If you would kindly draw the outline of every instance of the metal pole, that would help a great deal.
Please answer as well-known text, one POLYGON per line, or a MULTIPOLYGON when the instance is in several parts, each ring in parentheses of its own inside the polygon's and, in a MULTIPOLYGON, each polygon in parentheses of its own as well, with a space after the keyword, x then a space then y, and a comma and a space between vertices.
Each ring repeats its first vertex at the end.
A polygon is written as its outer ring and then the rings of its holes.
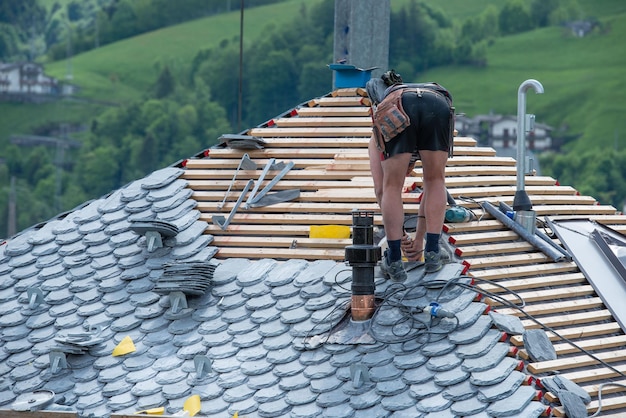
POLYGON ((241 131, 242 117, 242 100, 243 78, 243 42, 244 20, 244 0, 241 0, 240 7, 240 35, 239 68, 238 100, 238 110, 237 131, 240 132, 241 131))
POLYGON ((529 88, 533 88, 538 95, 544 92, 542 84, 536 80, 532 79, 528 79, 521 84, 518 89, 517 129, 517 189, 514 200, 513 209, 517 211, 520 210, 530 210, 532 205, 524 189, 525 164, 526 132, 526 92, 529 88))

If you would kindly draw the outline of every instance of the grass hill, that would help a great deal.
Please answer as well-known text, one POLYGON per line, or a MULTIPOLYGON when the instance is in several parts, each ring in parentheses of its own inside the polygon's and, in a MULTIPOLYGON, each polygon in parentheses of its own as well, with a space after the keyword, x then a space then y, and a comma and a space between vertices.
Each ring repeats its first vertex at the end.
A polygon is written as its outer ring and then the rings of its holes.
POLYGON ((583 38, 577 38, 564 28, 552 27, 509 37, 499 38, 488 50, 488 65, 484 68, 441 68, 427 72, 425 78, 439 81, 451 90, 458 101, 457 109, 468 114, 487 113, 492 110, 498 113, 517 114, 517 89, 525 79, 534 78, 542 83, 545 93, 539 96, 530 91, 527 98, 527 112, 537 115, 537 120, 548 123, 557 129, 566 129, 567 134, 579 134, 583 136, 567 147, 578 149, 589 147, 626 145, 626 124, 623 116, 626 111, 626 88, 623 83, 626 60, 622 44, 626 36, 626 2, 618 13, 602 19, 604 29, 583 38))
MULTIPOLYGON (((604 29, 583 38, 572 37, 565 28, 553 27, 497 39, 488 49, 488 65, 484 68, 462 68, 456 67, 435 69, 424 74, 424 79, 440 81, 454 93, 458 111, 471 115, 491 111, 516 114, 517 88, 525 79, 534 78, 544 84, 545 94, 540 96, 528 95, 527 112, 537 114, 537 120, 582 136, 572 147, 593 145, 614 146, 626 132, 622 116, 626 110, 626 90, 621 84, 626 61, 621 45, 626 33, 626 4, 621 0, 578 0, 587 15, 599 18, 604 29)), ((198 50, 216 46, 225 40, 234 40, 239 34, 239 11, 196 20, 159 30, 99 48, 62 61, 46 64, 46 73, 62 79, 71 67, 72 81, 81 86, 81 96, 98 100, 120 102, 137 98, 156 80, 160 65, 168 64, 175 71, 188 64, 198 50)), ((75 121, 88 120, 90 115, 102 108, 102 104, 65 102, 34 105, 0 103, 0 141, 12 133, 25 133, 30 126, 69 118, 75 121)), ((281 3, 246 10, 244 22, 244 41, 251 43, 266 32, 269 25, 278 26, 297 17, 305 3, 300 0, 287 0, 281 3)), ((442 9, 450 18, 459 19, 479 13, 489 4, 502 5, 499 0, 447 0, 444 6, 438 0, 425 0, 433 7, 442 9)), ((392 10, 398 10, 412 0, 392 0, 392 10)), ((320 0, 306 1, 307 8, 320 0)))

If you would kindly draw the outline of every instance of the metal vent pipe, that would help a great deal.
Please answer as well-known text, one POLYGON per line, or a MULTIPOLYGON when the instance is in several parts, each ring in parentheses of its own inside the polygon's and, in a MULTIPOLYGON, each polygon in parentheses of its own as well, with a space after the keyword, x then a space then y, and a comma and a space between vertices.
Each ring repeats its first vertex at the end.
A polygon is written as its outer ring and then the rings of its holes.
POLYGON ((534 115, 526 115, 526 93, 528 89, 533 88, 537 94, 542 94, 544 91, 542 84, 538 81, 533 79, 528 79, 521 84, 518 89, 517 129, 517 188, 513 203, 513 209, 516 211, 528 211, 532 209, 532 204, 526 193, 524 180, 526 164, 526 133, 534 129, 534 115))

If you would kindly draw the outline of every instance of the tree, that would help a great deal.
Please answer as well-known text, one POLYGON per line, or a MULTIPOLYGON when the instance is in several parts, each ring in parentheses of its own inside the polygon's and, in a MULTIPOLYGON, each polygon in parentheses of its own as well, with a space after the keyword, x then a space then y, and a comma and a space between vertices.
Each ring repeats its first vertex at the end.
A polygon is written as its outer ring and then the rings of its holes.
POLYGON ((500 12, 499 19, 499 28, 501 33, 505 35, 520 33, 532 29, 534 26, 530 10, 527 3, 523 0, 509 0, 503 7, 500 12))

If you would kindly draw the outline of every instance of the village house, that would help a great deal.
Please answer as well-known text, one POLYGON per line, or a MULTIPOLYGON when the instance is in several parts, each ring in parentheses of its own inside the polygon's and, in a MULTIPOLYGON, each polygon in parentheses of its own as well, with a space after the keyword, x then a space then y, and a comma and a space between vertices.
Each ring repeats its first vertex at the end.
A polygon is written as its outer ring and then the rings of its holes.
MULTIPOLYGON (((465 116, 457 116, 455 127, 460 134, 480 138, 484 144, 499 149, 515 148, 517 136, 517 117, 513 115, 507 115, 489 114, 487 115, 478 115, 472 118, 465 116)), ((552 139, 550 134, 553 128, 549 125, 535 122, 534 129, 527 134, 527 148, 531 150, 541 151, 552 148, 552 139)))
POLYGON ((0 94, 21 95, 28 95, 32 94, 43 95, 55 94, 58 93, 58 81, 52 77, 46 76, 42 65, 30 62, 10 63, 0 63, 0 94))

